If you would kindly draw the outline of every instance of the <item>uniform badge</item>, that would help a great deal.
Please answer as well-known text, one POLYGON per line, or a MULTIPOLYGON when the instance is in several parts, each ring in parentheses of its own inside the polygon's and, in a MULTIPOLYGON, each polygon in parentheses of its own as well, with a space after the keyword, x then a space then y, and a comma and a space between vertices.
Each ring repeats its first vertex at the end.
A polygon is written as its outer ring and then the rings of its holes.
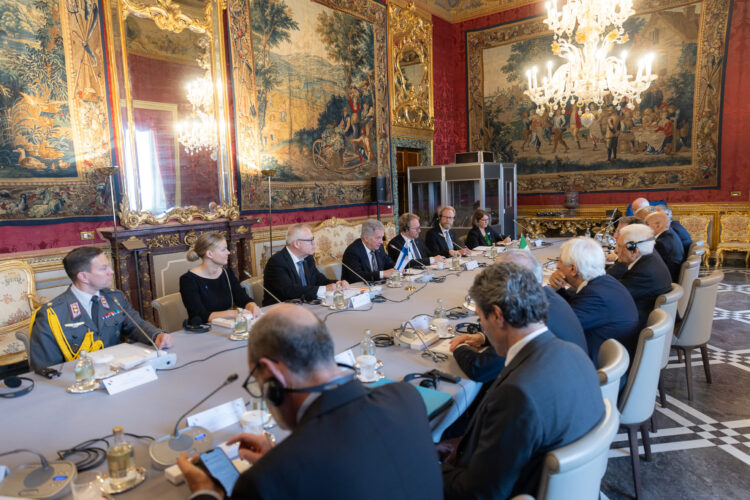
POLYGON ((101 305, 105 308, 109 309, 109 307, 108 303, 106 299, 103 295, 100 295, 100 297, 101 305))
POLYGON ((82 311, 81 313, 81 308, 78 302, 74 302, 74 303, 69 304, 70 311, 73 319, 75 319, 82 315, 82 311))

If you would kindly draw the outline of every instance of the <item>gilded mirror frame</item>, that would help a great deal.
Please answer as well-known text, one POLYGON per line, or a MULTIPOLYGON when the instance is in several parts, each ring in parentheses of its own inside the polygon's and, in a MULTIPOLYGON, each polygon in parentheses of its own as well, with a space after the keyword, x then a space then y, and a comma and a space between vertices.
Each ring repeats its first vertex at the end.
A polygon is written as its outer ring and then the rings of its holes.
MULTIPOLYGON (((227 75, 224 27, 221 12, 227 7, 224 0, 206 0, 203 18, 192 17, 182 12, 178 3, 172 0, 110 0, 117 9, 104 8, 106 27, 112 99, 112 118, 118 157, 123 165, 126 148, 130 150, 131 158, 136 158, 134 135, 130 134, 128 144, 123 143, 123 117, 129 124, 134 123, 133 112, 135 101, 131 94, 127 55, 125 31, 125 21, 128 15, 151 19, 162 30, 179 33, 186 29, 201 34, 207 34, 211 52, 206 69, 210 74, 214 91, 213 100, 216 122, 218 142, 216 152, 216 159, 219 176, 219 205, 204 208, 193 206, 173 207, 162 213, 157 214, 141 209, 140 190, 137 182, 128 183, 128 176, 121 170, 120 177, 122 188, 119 215, 121 226, 131 229, 143 224, 161 225, 173 221, 187 223, 194 219, 211 220, 222 218, 239 219, 239 206, 233 189, 234 167, 230 148, 231 138, 228 103, 228 91, 224 76, 227 75), (127 116, 122 117, 120 102, 124 102, 127 116), (115 47, 115 26, 115 22, 120 43, 115 47), (128 193, 134 195, 134 200, 129 200, 128 193), (124 82, 121 88, 120 77, 124 82)), ((136 166, 133 176, 137 178, 136 166)))
POLYGON ((398 128, 402 127, 412 132, 416 129, 428 132, 434 131, 433 65, 432 44, 433 44, 432 23, 429 15, 420 13, 411 1, 406 8, 395 2, 389 2, 389 16, 390 60, 391 76, 390 80, 391 112, 391 123, 397 129, 393 132, 398 136, 398 128), (406 55, 422 67, 423 73, 421 82, 417 85, 408 86, 402 61, 406 55))

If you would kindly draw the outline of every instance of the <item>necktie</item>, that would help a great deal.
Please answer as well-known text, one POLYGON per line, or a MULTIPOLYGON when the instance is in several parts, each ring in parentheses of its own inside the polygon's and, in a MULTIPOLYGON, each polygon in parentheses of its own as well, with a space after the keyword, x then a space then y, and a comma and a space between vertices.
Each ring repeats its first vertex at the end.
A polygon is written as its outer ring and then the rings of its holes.
POLYGON ((304 262, 302 261, 298 261, 297 264, 298 270, 302 284, 303 286, 307 286, 307 282, 304 269, 304 262))
POLYGON ((452 249, 453 249, 453 245, 449 232, 449 230, 445 230, 444 233, 447 244, 449 250, 452 249))
POLYGON ((100 297, 97 295, 93 295, 91 299, 91 310, 90 314, 92 319, 98 330, 100 330, 101 310, 101 306, 100 297))
POLYGON ((417 259, 421 259, 421 255, 419 254, 418 247, 415 240, 411 240, 411 242, 410 242, 414 255, 415 258, 417 259))
POLYGON ((372 249, 370 252, 371 258, 371 268, 373 272, 379 271, 379 269, 375 253, 372 249))

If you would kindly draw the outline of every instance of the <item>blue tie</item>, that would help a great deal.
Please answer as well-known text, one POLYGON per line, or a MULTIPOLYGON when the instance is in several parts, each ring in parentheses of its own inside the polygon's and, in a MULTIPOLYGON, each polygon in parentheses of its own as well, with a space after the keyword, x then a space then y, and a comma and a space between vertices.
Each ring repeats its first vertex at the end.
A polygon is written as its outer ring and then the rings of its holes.
POLYGON ((304 266, 304 262, 302 261, 298 261, 297 264, 298 270, 301 280, 303 286, 307 286, 307 281, 305 275, 304 266))

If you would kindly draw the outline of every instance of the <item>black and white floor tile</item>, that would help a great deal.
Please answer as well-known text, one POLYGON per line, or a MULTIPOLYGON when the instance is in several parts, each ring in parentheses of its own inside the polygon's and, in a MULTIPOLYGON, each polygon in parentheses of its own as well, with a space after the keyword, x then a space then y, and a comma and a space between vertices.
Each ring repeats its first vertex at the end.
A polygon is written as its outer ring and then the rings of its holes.
MULTIPOLYGON (((718 291, 709 350, 712 384, 707 384, 699 351, 693 354, 694 401, 688 402, 684 363, 678 363, 676 355, 671 358, 665 374, 665 388, 668 396, 666 409, 657 404, 655 415, 658 431, 651 434, 652 461, 640 461, 644 499, 678 498, 682 500, 693 499, 750 499, 750 270, 742 268, 724 268, 725 277, 718 291)), ((609 500, 634 498, 634 488, 627 434, 616 435, 610 454, 607 472, 602 483, 602 491, 609 500)))

